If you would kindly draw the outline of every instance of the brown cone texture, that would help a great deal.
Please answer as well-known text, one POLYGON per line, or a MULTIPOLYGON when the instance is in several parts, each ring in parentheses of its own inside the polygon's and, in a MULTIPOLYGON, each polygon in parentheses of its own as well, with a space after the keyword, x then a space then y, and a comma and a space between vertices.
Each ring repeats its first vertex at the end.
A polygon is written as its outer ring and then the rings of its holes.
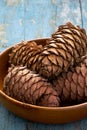
POLYGON ((22 65, 25 66, 25 65, 30 69, 36 71, 38 70, 38 58, 39 54, 41 51, 43 47, 41 46, 43 45, 37 45, 37 43, 33 41, 34 42, 30 42, 24 41, 23 42, 13 47, 12 51, 10 55, 10 61, 9 59, 10 64, 18 65, 22 65))
POLYGON ((82 62, 80 63, 79 64, 77 67, 73 68, 67 72, 63 73, 59 76, 58 76, 56 80, 53 81, 53 85, 58 94, 62 103, 63 100, 64 102, 67 101, 67 102, 76 101, 78 102, 87 101, 87 56, 85 57, 84 57, 82 62))
POLYGON ((11 97, 23 102, 24 102, 36 105, 49 106, 56 107, 54 106, 59 106, 59 103, 60 101, 58 97, 57 92, 53 89, 51 84, 47 82, 47 80, 41 77, 37 74, 35 74, 31 71, 29 70, 25 67, 19 66, 21 67, 12 67, 10 68, 8 73, 4 80, 4 84, 3 91, 8 95, 11 97))
POLYGON ((47 78, 52 78, 59 75, 61 72, 66 71, 67 71, 69 67, 74 65, 76 61, 77 63, 79 59, 82 55, 84 55, 85 54, 87 46, 87 39, 86 34, 84 29, 80 29, 80 27, 78 26, 74 26, 73 24, 69 23, 66 24, 61 26, 60 25, 57 31, 53 34, 52 35, 52 39, 48 40, 47 43, 39 57, 39 70, 38 72, 43 76, 47 78))

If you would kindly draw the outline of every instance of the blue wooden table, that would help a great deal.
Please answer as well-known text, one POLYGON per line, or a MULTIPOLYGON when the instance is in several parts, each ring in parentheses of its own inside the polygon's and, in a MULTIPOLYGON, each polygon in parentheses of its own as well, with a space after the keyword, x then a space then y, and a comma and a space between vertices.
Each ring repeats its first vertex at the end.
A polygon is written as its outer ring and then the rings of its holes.
MULTIPOLYGON (((29 40, 37 38, 41 38, 50 37, 51 33, 55 31, 60 24, 64 24, 69 21, 70 21, 83 27, 87 30, 87 0, 0 0, 0 51, 2 51, 6 49, 6 48, 23 40, 29 40)), ((0 130, 87 130, 87 119, 84 119, 80 121, 75 122, 68 124, 58 125, 54 125, 48 124, 50 125, 35 123, 33 123, 29 121, 27 121, 19 117, 18 117, 9 111, 1 104, 0 105, 0 130)))

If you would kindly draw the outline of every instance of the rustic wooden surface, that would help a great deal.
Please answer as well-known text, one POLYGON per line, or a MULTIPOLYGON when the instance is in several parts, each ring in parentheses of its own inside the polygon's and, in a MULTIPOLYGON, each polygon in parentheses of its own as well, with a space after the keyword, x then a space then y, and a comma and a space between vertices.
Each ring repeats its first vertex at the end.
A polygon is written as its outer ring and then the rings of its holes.
MULTIPOLYGON (((8 47, 23 40, 30 40, 30 39, 50 37, 51 33, 56 30, 56 29, 58 25, 66 23, 68 21, 70 21, 83 27, 87 30, 87 0, 0 0, 0 51, 2 51, 6 49, 8 47)), ((30 122, 16 116, 10 112, 1 104, 0 105, 0 130, 87 130, 87 119, 83 119, 83 120, 68 124, 58 125, 49 125, 34 123, 30 122)))

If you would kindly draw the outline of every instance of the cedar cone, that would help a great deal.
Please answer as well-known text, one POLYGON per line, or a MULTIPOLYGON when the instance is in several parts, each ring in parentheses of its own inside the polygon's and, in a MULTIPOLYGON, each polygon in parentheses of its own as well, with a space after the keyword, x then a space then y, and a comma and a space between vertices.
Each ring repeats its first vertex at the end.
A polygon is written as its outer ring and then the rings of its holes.
POLYGON ((87 41, 85 29, 80 29, 80 27, 79 26, 75 26, 71 23, 67 23, 64 25, 59 26, 58 30, 53 35, 52 33, 52 38, 48 40, 46 45, 42 51, 42 52, 39 57, 39 68, 38 72, 43 76, 47 78, 51 78, 52 79, 60 74, 61 72, 66 71, 67 71, 69 67, 74 65, 76 61, 77 62, 78 62, 80 57, 85 54, 87 47, 87 41))
POLYGON ((35 71, 36 70, 37 72, 38 68, 38 58, 39 54, 41 51, 43 47, 41 46, 43 45, 37 45, 37 43, 33 41, 30 42, 24 41, 23 42, 17 45, 12 48, 12 53, 11 51, 9 63, 15 65, 21 65, 25 66, 25 65, 30 69, 35 71))
POLYGON ((49 106, 56 107, 54 106, 59 106, 59 103, 60 101, 58 97, 57 92, 53 89, 51 84, 47 82, 47 80, 39 76, 39 74, 35 74, 35 73, 29 70, 24 66, 25 67, 20 66, 20 67, 18 66, 14 67, 14 66, 10 68, 9 71, 4 80, 4 84, 3 91, 8 95, 11 97, 23 102, 32 104, 36 105, 49 106))
POLYGON ((87 101, 87 55, 83 57, 82 56, 82 60, 79 64, 79 65, 74 68, 70 69, 68 72, 64 72, 60 74, 61 75, 56 78, 58 79, 53 80, 53 85, 58 94, 58 95, 60 98, 61 102, 71 102, 75 101, 79 103, 80 102, 87 101))

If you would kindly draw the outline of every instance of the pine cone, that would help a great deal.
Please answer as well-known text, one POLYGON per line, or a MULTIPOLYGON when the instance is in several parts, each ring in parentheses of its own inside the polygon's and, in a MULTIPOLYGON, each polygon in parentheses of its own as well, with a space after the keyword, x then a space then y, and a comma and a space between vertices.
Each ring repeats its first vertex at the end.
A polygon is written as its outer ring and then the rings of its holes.
POLYGON ((80 29, 80 27, 78 26, 74 26, 73 24, 69 23, 66 24, 61 26, 60 25, 57 31, 53 34, 51 39, 47 41, 47 44, 42 51, 38 59, 39 59, 39 68, 38 72, 43 76, 47 78, 52 78, 52 79, 56 76, 58 76, 61 72, 66 71, 67 71, 69 67, 74 65, 76 61, 77 63, 79 59, 82 55, 86 54, 85 53, 87 48, 87 39, 86 34, 84 29, 80 29))
POLYGON ((68 44, 69 49, 70 47, 71 49, 73 52, 73 54, 76 56, 74 57, 77 61, 77 57, 78 58, 84 55, 86 51, 87 47, 87 40, 86 33, 85 29, 81 29, 79 26, 75 26, 71 23, 70 22, 66 23, 66 25, 59 26, 58 30, 53 35, 52 33, 52 38, 57 41, 60 42, 61 41, 63 45, 63 43, 67 44, 66 46, 66 48, 68 44), (62 37, 60 36, 63 35, 62 37))
POLYGON ((30 69, 35 71, 36 70, 37 72, 38 68, 38 58, 39 54, 41 51, 43 47, 41 46, 43 45, 37 45, 37 43, 33 41, 34 42, 30 42, 24 41, 23 42, 13 47, 12 51, 10 55, 10 58, 9 63, 15 65, 21 65, 25 66, 25 65, 30 69))
POLYGON ((60 96, 61 102, 71 102, 75 101, 79 103, 80 102, 87 101, 87 55, 82 58, 84 60, 80 63, 79 64, 79 65, 74 68, 73 68, 67 72, 65 72, 61 74, 59 75, 61 76, 56 77, 58 78, 53 81, 53 85, 58 94, 59 98, 60 96))
POLYGON ((10 68, 8 73, 4 80, 4 84, 3 91, 8 95, 11 97, 23 102, 24 102, 36 105, 49 106, 59 106, 59 103, 60 101, 58 97, 57 92, 53 89, 51 84, 47 82, 47 80, 41 77, 37 74, 35 74, 31 71, 29 70, 25 67, 19 66, 21 67, 17 66, 19 67, 12 67, 10 68))

